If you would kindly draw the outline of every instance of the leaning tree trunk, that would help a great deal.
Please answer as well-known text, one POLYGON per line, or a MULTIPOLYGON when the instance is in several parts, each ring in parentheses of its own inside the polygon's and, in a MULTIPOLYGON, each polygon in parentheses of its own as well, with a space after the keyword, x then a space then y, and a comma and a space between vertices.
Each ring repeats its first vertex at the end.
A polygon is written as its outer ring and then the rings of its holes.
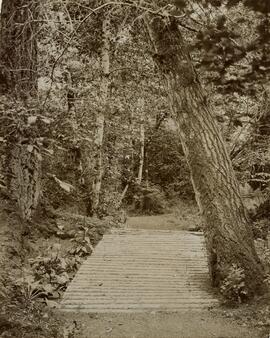
POLYGON ((255 250, 251 228, 246 216, 244 207, 239 193, 239 189, 226 147, 192 63, 177 23, 173 19, 166 24, 159 19, 154 19, 149 25, 156 48, 155 60, 165 79, 170 106, 179 126, 181 140, 187 161, 190 168, 192 181, 197 201, 205 221, 205 234, 211 278, 214 286, 221 286, 228 275, 231 267, 236 266, 243 269, 245 286, 250 297, 255 293, 264 290, 263 275, 263 269, 255 250))
MULTIPOLYGON (((15 101, 14 110, 17 107, 26 111, 24 117, 27 121, 28 99, 36 98, 37 90, 37 34, 38 3, 31 0, 4 0, 2 4, 1 21, 1 30, 0 53, 1 64, 0 71, 0 95, 5 95, 15 101)), ((35 121, 36 117, 32 116, 28 116, 31 123, 28 125, 17 115, 13 122, 17 127, 16 131, 11 133, 10 137, 6 136, 7 142, 7 170, 8 172, 7 183, 8 190, 12 199, 16 201, 21 216, 23 220, 30 220, 38 205, 41 189, 41 157, 39 147, 31 121, 35 121)), ((1 114, 4 120, 6 111, 2 111, 1 114)), ((6 134, 1 129, 1 134, 6 134)))

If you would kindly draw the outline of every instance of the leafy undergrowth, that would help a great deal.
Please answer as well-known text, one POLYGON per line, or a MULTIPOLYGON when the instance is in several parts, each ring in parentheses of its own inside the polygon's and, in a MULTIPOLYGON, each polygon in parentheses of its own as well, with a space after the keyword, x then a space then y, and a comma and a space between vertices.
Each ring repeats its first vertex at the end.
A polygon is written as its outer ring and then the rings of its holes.
POLYGON ((18 264, 17 268, 6 273, 2 285, 0 296, 1 307, 0 312, 0 337, 25 338, 57 337, 62 338, 69 337, 65 331, 66 323, 59 319, 53 310, 58 307, 63 294, 84 259, 91 254, 94 246, 99 242, 106 230, 119 224, 119 219, 108 217, 101 220, 96 218, 90 218, 74 214, 62 212, 58 214, 54 213, 42 221, 38 220, 29 225, 28 230, 24 237, 23 249, 21 260, 22 264, 18 264))
MULTIPOLYGON (((90 255, 94 246, 98 243, 107 229, 117 225, 119 221, 112 217, 101 219, 84 217, 79 215, 65 212, 58 213, 52 212, 50 217, 43 217, 29 225, 28 230, 24 236, 24 251, 21 259, 24 264, 19 264, 20 260, 17 257, 17 268, 11 270, 2 281, 5 287, 0 290, 0 337, 25 338, 65 338, 74 337, 73 331, 78 331, 77 323, 65 321, 63 316, 59 317, 54 309, 59 307, 59 302, 68 284, 72 279, 84 259, 90 255)), ((262 298, 258 298, 251 303, 238 305, 234 308, 228 306, 218 310, 224 316, 232 319, 244 326, 252 325, 260 328, 265 333, 270 331, 270 307, 269 294, 262 298)), ((190 213, 190 207, 182 205, 180 209, 173 212, 178 222, 185 225, 185 221, 191 226, 197 225, 198 219, 196 212, 190 213)), ((268 273, 270 272, 270 251, 266 248, 264 240, 256 240, 257 249, 268 273)), ((233 295, 242 288, 241 279, 241 271, 232 271, 232 279, 227 290, 233 295)))
POLYGON ((262 337, 269 337, 270 329, 270 254, 269 243, 265 240, 258 238, 255 241, 256 250, 263 265, 265 272, 265 282, 269 289, 268 293, 256 298, 249 302, 243 304, 242 300, 246 298, 246 288, 244 282, 244 271, 237 266, 233 266, 228 277, 222 287, 221 292, 225 297, 224 307, 217 311, 227 318, 230 318, 237 322, 244 327, 248 327, 252 326, 260 329, 262 333, 262 337))
MULTIPOLYGON (((223 296, 223 303, 229 305, 233 306, 238 304, 245 303, 250 297, 248 285, 246 283, 245 278, 245 273, 244 269, 240 267, 236 264, 232 264, 229 269, 227 273, 227 277, 223 281, 220 288, 220 292, 223 296)), ((270 291, 270 254, 269 243, 267 239, 257 238, 254 243, 258 255, 263 267, 265 276, 264 282, 270 291)))
POLYGON ((219 309, 214 310, 223 316, 232 320, 244 327, 255 327, 259 328, 262 333, 261 337, 268 337, 270 332, 270 294, 268 293, 264 295, 255 299, 251 302, 244 304, 234 306, 236 307, 229 306, 225 306, 219 309))

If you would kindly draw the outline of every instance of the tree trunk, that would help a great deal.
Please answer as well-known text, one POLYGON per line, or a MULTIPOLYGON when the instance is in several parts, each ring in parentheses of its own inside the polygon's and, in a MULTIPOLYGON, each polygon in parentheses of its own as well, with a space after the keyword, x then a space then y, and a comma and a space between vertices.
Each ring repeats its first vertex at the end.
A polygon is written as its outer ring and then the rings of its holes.
POLYGON ((110 73, 110 41, 109 37, 110 33, 110 21, 109 16, 104 19, 102 25, 102 36, 101 59, 101 67, 102 73, 101 78, 100 91, 98 99, 98 111, 96 112, 95 123, 94 142, 90 153, 88 152, 89 146, 85 147, 83 154, 83 164, 84 180, 87 186, 87 192, 88 196, 87 201, 87 213, 91 216, 96 213, 99 206, 102 183, 103 171, 103 146, 104 140, 105 118, 108 108, 109 85, 110 81, 109 77, 110 73))
MULTIPOLYGON (((37 39, 36 35, 37 29, 38 9, 37 3, 30 0, 4 0, 2 4, 1 21, 1 48, 0 55, 1 59, 0 78, 0 94, 7 95, 16 101, 13 109, 24 107, 27 109, 27 99, 32 99, 36 97, 37 91, 37 39)), ((34 126, 27 126, 19 117, 13 121, 17 126, 16 134, 14 133, 7 138, 8 143, 6 156, 8 173, 7 182, 7 186, 11 196, 16 202, 21 216, 23 220, 30 220, 37 207, 41 191, 41 157, 39 147, 36 138, 36 131, 34 126)), ((24 116, 27 120, 27 111, 24 116)), ((1 116, 5 116, 4 110, 1 116)))
POLYGON ((103 172, 103 143, 104 137, 105 117, 106 111, 108 107, 108 92, 110 80, 109 81, 110 69, 110 42, 109 38, 110 30, 110 18, 104 18, 102 26, 103 39, 103 43, 101 53, 101 58, 102 76, 101 81, 99 103, 100 109, 97 113, 96 120, 96 131, 94 143, 95 143, 96 151, 95 155, 94 178, 92 189, 92 204, 93 212, 95 213, 99 205, 101 189, 103 172))
POLYGON ((8 162, 9 166, 8 167, 10 171, 9 189, 12 197, 17 203, 19 210, 19 214, 24 221, 30 221, 37 208, 41 192, 41 171, 40 150, 35 146, 31 145, 27 145, 20 143, 15 143, 10 150, 10 158, 8 162))
POLYGON ((144 103, 143 99, 140 98, 138 101, 138 105, 137 110, 140 115, 140 143, 139 162, 139 166, 137 179, 137 183, 140 185, 141 185, 143 177, 144 160, 145 150, 145 120, 144 103))
POLYGON ((92 188, 92 204, 93 212, 95 213, 99 205, 101 189, 103 172, 103 145, 104 129, 105 119, 104 115, 101 111, 97 116, 96 123, 96 131, 95 144, 97 151, 95 155, 95 162, 94 173, 95 171, 94 178, 92 188))
MULTIPOLYGON (((24 129, 26 116, 21 117, 22 112, 25 107, 27 99, 35 96, 37 89, 37 76, 36 71, 37 63, 36 32, 37 28, 35 20, 37 16, 37 2, 29 0, 3 0, 1 12, 0 63, 0 96, 6 96, 3 102, 9 102, 15 119, 0 126, 0 135, 6 139, 6 146, 3 152, 6 164, 6 174, 5 178, 9 200, 0 198, 1 209, 0 214, 0 268, 1 272, 0 291, 6 288, 6 283, 13 268, 21 263, 21 256, 23 239, 22 235, 26 228, 24 221, 30 220, 37 207, 41 191, 41 157, 39 147, 30 127, 24 129), (9 211, 16 209, 17 216, 9 211), (8 133, 6 129, 10 130, 12 128, 14 133, 8 133)), ((2 121, 6 118, 8 113, 5 109, 0 112, 2 121)))
POLYGON ((244 278, 245 288, 248 292, 247 297, 251 297, 253 294, 264 290, 264 272, 254 247, 254 242, 251 227, 246 217, 245 210, 240 195, 238 186, 229 156, 224 142, 198 78, 176 21, 172 20, 166 24, 159 19, 154 19, 150 24, 152 36, 156 46, 156 63, 163 74, 167 87, 169 103, 179 126, 181 141, 190 170, 192 181, 198 204, 204 218, 205 224, 204 230, 209 262, 209 267, 213 285, 220 287, 229 274, 231 267, 236 266, 244 271, 244 278))
POLYGON ((32 95, 35 95, 37 90, 37 39, 36 37, 37 27, 38 11, 38 7, 37 3, 30 0, 2 0, 1 23, 1 40, 0 45, 1 55, 0 78, 1 93, 9 93, 18 98, 28 98, 32 95))

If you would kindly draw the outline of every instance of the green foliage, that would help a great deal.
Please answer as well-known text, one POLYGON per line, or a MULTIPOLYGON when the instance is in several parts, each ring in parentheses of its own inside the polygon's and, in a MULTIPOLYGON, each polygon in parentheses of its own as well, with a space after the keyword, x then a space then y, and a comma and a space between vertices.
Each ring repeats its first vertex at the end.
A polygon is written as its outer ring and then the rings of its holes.
POLYGON ((240 303, 245 299, 246 299, 248 295, 248 291, 245 282, 245 274, 243 269, 239 267, 235 264, 233 264, 230 268, 227 274, 227 276, 224 280, 220 288, 221 294, 230 302, 236 302, 240 303))

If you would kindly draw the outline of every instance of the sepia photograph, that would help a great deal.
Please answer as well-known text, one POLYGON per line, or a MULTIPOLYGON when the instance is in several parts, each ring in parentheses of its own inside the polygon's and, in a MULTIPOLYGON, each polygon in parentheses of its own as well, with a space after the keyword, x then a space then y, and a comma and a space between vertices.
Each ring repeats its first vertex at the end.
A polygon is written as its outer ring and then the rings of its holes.
POLYGON ((270 338, 270 0, 0 0, 0 338, 270 338))

